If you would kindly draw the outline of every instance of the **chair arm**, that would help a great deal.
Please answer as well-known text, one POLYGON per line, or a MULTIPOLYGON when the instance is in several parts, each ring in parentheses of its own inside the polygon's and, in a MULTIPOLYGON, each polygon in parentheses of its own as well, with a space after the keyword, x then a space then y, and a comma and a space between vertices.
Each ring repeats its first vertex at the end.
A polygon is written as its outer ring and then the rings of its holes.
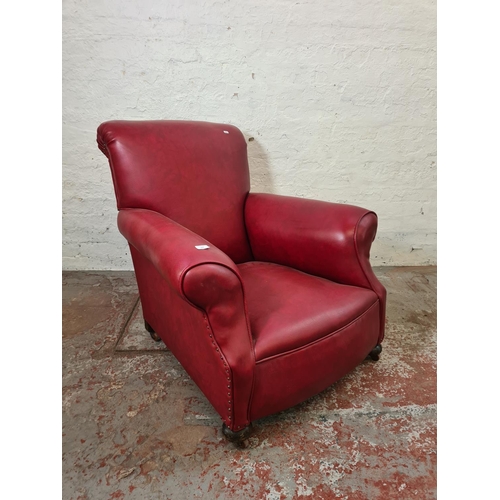
POLYGON ((355 206, 268 194, 250 193, 247 199, 245 209, 245 222, 251 247, 255 260, 267 261, 287 266, 340 283, 372 289, 379 297, 381 304, 381 339, 385 322, 385 308, 386 290, 373 273, 369 260, 371 245, 375 237, 377 228, 377 217, 374 212, 355 206))
POLYGON ((204 295, 198 297, 200 291, 191 280, 187 294, 184 282, 189 271, 199 266, 205 267, 205 272, 199 270, 196 274, 206 278, 206 274, 215 273, 214 281, 219 277, 223 277, 220 281, 221 289, 212 289, 217 293, 224 293, 224 286, 232 286, 230 277, 233 276, 235 282, 241 282, 238 269, 232 260, 223 252, 203 238, 165 216, 153 211, 144 209, 122 209, 118 215, 118 228, 128 242, 153 264, 162 276, 181 297, 191 302, 191 298, 196 298, 195 302, 197 306, 202 307, 217 300, 212 296, 204 295), (195 247, 205 245, 208 249, 199 249, 195 247), (216 266, 223 266, 219 271, 216 266))
MULTIPOLYGON (((211 357, 218 363, 223 363, 226 368, 222 379, 214 379, 208 391, 214 391, 219 394, 224 387, 224 400, 223 409, 219 406, 218 410, 225 420, 226 425, 235 431, 249 424, 249 412, 255 365, 255 354, 240 273, 232 260, 223 252, 203 238, 165 216, 151 210, 137 209, 123 209, 118 214, 118 228, 132 246, 145 258, 150 261, 169 286, 193 307, 202 311, 206 323, 184 334, 192 336, 195 342, 197 333, 213 335, 211 357), (196 249, 200 245, 208 245, 208 249, 202 250, 196 249), (231 397, 225 397, 227 390, 231 397)), ((191 361, 199 365, 202 361, 198 359, 191 361)), ((193 314, 193 321, 200 317, 193 314)))
MULTIPOLYGON (((233 400, 229 402, 233 410, 233 418, 228 421, 227 425, 242 426, 248 425, 248 416, 255 363, 254 347, 248 320, 241 277, 237 267, 227 255, 203 238, 159 213, 143 209, 122 209, 118 215, 118 226, 120 231, 134 248, 144 257, 149 260, 164 279, 181 297, 197 309, 201 309, 207 322, 206 327, 213 336, 215 355, 228 364, 229 374, 234 386, 233 400), (209 249, 196 249, 201 245, 207 245, 209 249)), ((203 336, 208 333, 203 325, 203 336)))

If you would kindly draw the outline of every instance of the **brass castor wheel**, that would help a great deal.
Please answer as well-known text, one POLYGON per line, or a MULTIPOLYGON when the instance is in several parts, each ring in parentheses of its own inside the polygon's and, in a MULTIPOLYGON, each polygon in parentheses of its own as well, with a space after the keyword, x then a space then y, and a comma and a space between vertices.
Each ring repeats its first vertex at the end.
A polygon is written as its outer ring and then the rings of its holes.
POLYGON ((378 345, 376 345, 374 349, 369 353, 369 357, 374 361, 378 361, 381 353, 382 351, 382 347, 379 343, 378 345))
POLYGON ((157 342, 161 341, 161 339, 160 337, 149 324, 145 319, 144 323, 145 325, 145 329, 149 332, 152 339, 157 342))
POLYGON ((252 429, 252 424, 238 431, 233 431, 227 427, 225 423, 223 423, 222 428, 222 432, 228 441, 238 444, 240 444, 247 438, 251 435, 252 429))

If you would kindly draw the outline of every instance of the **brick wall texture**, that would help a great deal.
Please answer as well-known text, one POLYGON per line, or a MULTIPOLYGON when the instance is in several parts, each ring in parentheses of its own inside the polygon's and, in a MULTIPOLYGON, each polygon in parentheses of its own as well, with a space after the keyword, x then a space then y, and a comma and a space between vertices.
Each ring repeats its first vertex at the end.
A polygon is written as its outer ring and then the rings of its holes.
POLYGON ((63 268, 68 269, 132 269, 127 243, 116 229, 116 206, 108 162, 95 145, 95 131, 100 122, 112 119, 191 119, 236 124, 247 138, 253 190, 361 205, 379 213, 379 232, 371 254, 373 265, 423 265, 436 263, 436 0, 305 0, 299 1, 187 0, 64 0, 63 5, 63 268))

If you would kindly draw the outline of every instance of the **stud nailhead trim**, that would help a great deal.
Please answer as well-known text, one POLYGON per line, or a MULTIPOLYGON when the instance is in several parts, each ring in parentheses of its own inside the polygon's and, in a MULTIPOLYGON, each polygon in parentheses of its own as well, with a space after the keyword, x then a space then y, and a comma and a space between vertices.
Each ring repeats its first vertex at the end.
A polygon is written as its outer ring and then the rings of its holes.
MULTIPOLYGON (((212 333, 208 333, 211 340, 212 344, 215 348, 216 352, 219 352, 220 350, 216 343, 212 333)), ((229 375, 229 370, 226 361, 221 352, 220 359, 221 359, 227 375, 229 375)), ((229 396, 228 405, 229 405, 228 409, 228 413, 232 412, 231 406, 232 402, 231 397, 231 392, 228 392, 228 398, 229 396)), ((208 320, 207 316, 203 314, 203 318, 206 324, 206 329, 210 332, 211 330, 208 320)), ((231 420, 231 415, 227 415, 227 423, 229 424, 231 420)), ((230 382, 231 378, 228 376, 226 381, 230 382)), ((231 389, 231 385, 230 383, 227 386, 228 389, 231 389)))

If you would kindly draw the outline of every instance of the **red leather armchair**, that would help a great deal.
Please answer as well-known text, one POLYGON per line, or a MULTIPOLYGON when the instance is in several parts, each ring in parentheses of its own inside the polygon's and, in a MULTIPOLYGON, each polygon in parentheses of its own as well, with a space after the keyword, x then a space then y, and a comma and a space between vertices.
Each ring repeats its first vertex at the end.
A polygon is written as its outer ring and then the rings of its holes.
POLYGON ((99 148, 109 159, 118 207, 118 228, 129 242, 147 328, 156 340, 162 339, 221 416, 225 436, 233 440, 242 439, 248 434, 252 421, 290 407, 322 391, 355 367, 368 356, 378 360, 384 333, 386 292, 373 273, 369 261, 369 250, 377 230, 377 216, 372 212, 359 207, 267 194, 250 193, 246 140, 235 126, 201 122, 165 121, 111 121, 99 125, 97 137, 99 148))

